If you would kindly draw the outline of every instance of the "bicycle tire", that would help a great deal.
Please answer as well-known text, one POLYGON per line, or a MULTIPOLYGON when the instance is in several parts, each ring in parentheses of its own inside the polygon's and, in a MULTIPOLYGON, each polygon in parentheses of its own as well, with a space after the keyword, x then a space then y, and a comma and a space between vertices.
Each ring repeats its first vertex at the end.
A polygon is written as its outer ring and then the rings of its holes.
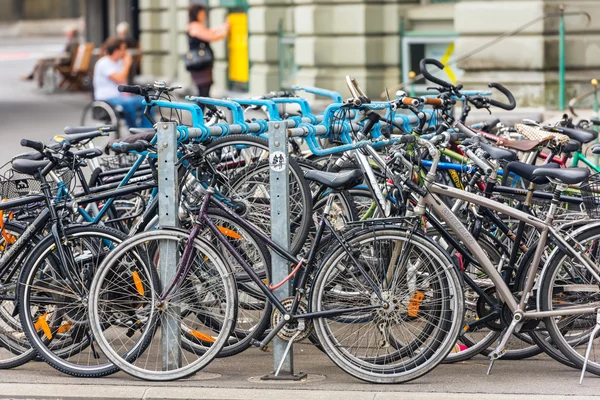
POLYGON ((88 289, 84 282, 90 282, 99 260, 106 255, 110 248, 125 239, 126 235, 113 229, 101 226, 74 226, 65 229, 65 239, 62 245, 75 271, 80 274, 77 278, 81 294, 77 293, 78 289, 69 287, 68 279, 61 275, 55 253, 57 247, 52 236, 46 237, 34 250, 24 266, 19 279, 19 311, 24 331, 30 344, 41 358, 54 368, 69 375, 80 377, 101 377, 117 372, 118 368, 95 352, 92 336, 89 330, 86 293, 88 289), (54 344, 57 337, 63 341, 61 346, 54 344), (68 336, 71 340, 64 340, 60 336, 68 336))
MULTIPOLYGON (((190 376, 210 363, 226 343, 236 318, 237 302, 235 280, 225 261, 211 244, 200 236, 193 241, 193 259, 200 263, 189 266, 196 272, 187 276, 185 281, 202 276, 204 281, 196 280, 191 290, 181 291, 176 289, 171 296, 157 305, 159 293, 168 285, 160 280, 155 286, 147 277, 159 268, 148 255, 149 241, 174 244, 174 251, 184 251, 178 244, 187 244, 190 236, 186 231, 163 229, 141 233, 125 241, 105 259, 94 278, 90 292, 89 313, 92 330, 103 353, 118 367, 125 372, 140 379, 155 381, 169 381, 190 376), (162 330, 161 313, 169 314, 171 309, 184 311, 177 316, 178 324, 182 321, 181 315, 189 316, 201 312, 210 313, 212 309, 203 306, 213 307, 221 314, 224 323, 219 332, 210 332, 198 319, 185 321, 187 327, 191 326, 197 336, 211 342, 210 348, 198 355, 188 352, 179 359, 186 365, 170 365, 160 358, 162 330), (147 284, 132 289, 124 300, 114 303, 109 295, 115 295, 110 279, 121 271, 128 272, 130 262, 135 263, 139 278, 147 284), (127 309, 127 302, 131 303, 130 311, 144 309, 144 317, 139 320, 140 328, 125 340, 122 332, 128 332, 128 327, 114 323, 114 318, 127 309), (144 340, 151 343, 140 345, 144 340), (169 367, 163 371, 163 366, 169 367)), ((120 285, 118 280, 114 286, 118 292, 120 285)))
MULTIPOLYGON (((392 270, 394 274, 387 290, 382 290, 382 296, 387 296, 388 311, 378 310, 379 315, 363 311, 358 315, 351 318, 322 318, 313 322, 319 342, 332 361, 347 373, 361 380, 376 383, 404 383, 424 375, 440 364, 454 345, 461 326, 464 308, 462 290, 457 272, 447 254, 429 239, 416 232, 396 227, 382 226, 369 228, 354 233, 345 239, 348 247, 352 249, 355 258, 367 254, 362 264, 368 265, 368 257, 379 260, 386 259, 381 256, 391 248, 383 249, 383 244, 388 240, 402 244, 401 252, 395 245, 390 259, 400 260, 409 257, 425 268, 426 261, 433 262, 427 269, 431 273, 418 284, 415 279, 413 295, 409 296, 410 288, 400 301, 397 294, 404 275, 394 263, 392 270), (370 338, 366 341, 350 338, 351 348, 360 349, 376 345, 375 355, 353 355, 335 336, 341 333, 341 328, 331 329, 325 325, 331 321, 343 324, 352 323, 352 332, 360 331, 353 326, 357 323, 376 323, 375 332, 384 328, 378 323, 392 312, 399 314, 387 320, 388 324, 400 319, 408 308, 408 300, 420 289, 431 297, 441 293, 435 301, 436 307, 428 306, 424 296, 420 301, 416 313, 412 316, 408 314, 403 322, 425 320, 427 339, 417 335, 408 342, 398 339, 408 337, 409 331, 393 333, 391 329, 386 330, 385 337, 393 336, 396 341, 389 344, 393 349, 391 354, 380 355, 384 351, 380 340, 370 338), (424 349, 411 355, 410 348, 424 349), (382 249, 381 253, 375 250, 369 250, 369 246, 382 249), (360 251, 361 246, 365 246, 365 251, 360 251), (408 359, 403 360, 405 355, 409 355, 408 359), (420 313, 424 310, 431 314, 420 313), (423 289, 429 285, 428 290, 423 289)), ((329 309, 322 304, 330 292, 332 300, 343 295, 344 285, 333 280, 337 276, 345 280, 343 274, 352 274, 356 267, 339 265, 345 258, 347 252, 343 248, 335 250, 325 258, 311 291, 311 313, 329 309)), ((345 304, 352 308, 358 306, 349 300, 359 301, 364 306, 371 303, 372 296, 366 297, 366 287, 356 289, 362 296, 353 296, 350 290, 343 296, 345 304)), ((373 280, 385 272, 386 277, 389 272, 376 269, 369 275, 373 280)), ((356 279, 347 284, 351 288, 360 283, 356 279)), ((410 287, 412 278, 402 283, 410 287)), ((422 276, 416 268, 413 277, 422 276)), ((393 328, 399 328, 401 323, 397 322, 393 328)))

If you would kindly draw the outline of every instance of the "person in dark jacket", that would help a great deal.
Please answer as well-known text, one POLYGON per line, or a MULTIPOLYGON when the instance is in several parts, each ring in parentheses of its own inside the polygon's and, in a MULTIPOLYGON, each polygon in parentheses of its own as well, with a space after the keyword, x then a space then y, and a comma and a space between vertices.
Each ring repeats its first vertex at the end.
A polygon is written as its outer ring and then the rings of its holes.
MULTIPOLYGON (((189 7, 189 21, 187 29, 190 50, 197 50, 203 47, 210 47, 210 42, 218 41, 223 39, 227 36, 229 29, 229 23, 227 22, 216 28, 209 28, 206 26, 207 16, 207 9, 204 5, 194 4, 189 7)), ((210 93, 210 88, 213 82, 212 75, 212 65, 200 70, 196 70, 190 71, 194 83, 198 88, 199 96, 205 97, 209 97, 210 93)))

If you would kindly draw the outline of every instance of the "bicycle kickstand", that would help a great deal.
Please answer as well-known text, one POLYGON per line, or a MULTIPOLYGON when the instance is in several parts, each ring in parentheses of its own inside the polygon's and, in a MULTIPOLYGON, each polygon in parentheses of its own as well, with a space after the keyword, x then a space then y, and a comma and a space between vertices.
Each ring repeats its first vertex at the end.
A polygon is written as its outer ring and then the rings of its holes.
POLYGON ((586 349, 585 358, 580 378, 580 385, 582 384, 589 359, 594 340, 597 334, 600 330, 600 308, 596 310, 597 314, 595 327, 591 333, 587 348, 586 349))
POLYGON ((298 328, 296 332, 291 338, 288 343, 285 350, 280 363, 274 375, 278 376, 283 365, 294 341, 303 331, 304 330, 304 326, 303 322, 299 322, 298 328))
POLYGON ((509 326, 505 329, 501 337, 501 339, 498 345, 495 349, 490 355, 490 363, 487 371, 487 375, 490 375, 494 362, 498 359, 504 355, 505 351, 504 349, 509 339, 515 330, 517 326, 522 320, 522 313, 517 312, 513 315, 513 319, 509 326))

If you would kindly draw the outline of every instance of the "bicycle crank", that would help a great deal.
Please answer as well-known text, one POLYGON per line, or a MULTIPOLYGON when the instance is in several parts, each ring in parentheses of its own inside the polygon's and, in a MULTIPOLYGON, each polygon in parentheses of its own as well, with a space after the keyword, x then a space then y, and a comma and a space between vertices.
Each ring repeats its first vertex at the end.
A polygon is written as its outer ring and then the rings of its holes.
MULTIPOLYGON (((277 333, 277 337, 286 342, 293 341, 297 342, 307 338, 310 334, 312 330, 312 321, 308 320, 295 320, 288 323, 277 333)), ((274 308, 271 318, 271 326, 274 327, 278 325, 283 319, 283 314, 278 309, 274 308)), ((308 313, 308 306, 305 300, 301 300, 295 315, 308 313)), ((294 297, 289 297, 281 301, 282 305, 289 311, 291 308, 294 301, 294 297)))

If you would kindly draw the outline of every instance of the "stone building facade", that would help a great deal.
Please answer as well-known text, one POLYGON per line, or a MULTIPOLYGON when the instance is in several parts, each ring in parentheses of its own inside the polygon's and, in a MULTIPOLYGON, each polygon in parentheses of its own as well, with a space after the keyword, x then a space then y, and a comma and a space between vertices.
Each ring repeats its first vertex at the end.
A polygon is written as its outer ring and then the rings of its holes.
MULTIPOLYGON (((408 71, 416 68, 416 59, 427 55, 450 60, 485 44, 505 32, 547 13, 556 13, 563 2, 569 11, 587 11, 593 19, 588 26, 583 16, 566 17, 567 47, 567 99, 600 73, 600 1, 594 0, 274 0, 207 0, 210 7, 210 25, 219 25, 231 13, 243 13, 247 15, 248 84, 239 86, 229 79, 229 60, 232 50, 225 41, 213 44, 216 61, 214 68, 214 96, 228 90, 241 88, 254 95, 279 89, 283 81, 332 89, 347 95, 344 79, 345 75, 353 75, 369 96, 377 97, 385 87, 393 87, 405 79, 408 71), (293 65, 282 65, 281 59, 291 60, 293 65)), ((459 80, 469 87, 480 88, 490 81, 502 82, 516 92, 520 105, 556 107, 558 78, 558 18, 550 18, 533 24, 520 33, 485 49, 453 67, 459 80)), ((187 7, 192 0, 138 0, 140 41, 143 52, 142 71, 144 75, 157 76, 185 84, 189 83, 189 76, 183 65, 182 56, 187 50, 185 27, 187 23, 187 7)))

